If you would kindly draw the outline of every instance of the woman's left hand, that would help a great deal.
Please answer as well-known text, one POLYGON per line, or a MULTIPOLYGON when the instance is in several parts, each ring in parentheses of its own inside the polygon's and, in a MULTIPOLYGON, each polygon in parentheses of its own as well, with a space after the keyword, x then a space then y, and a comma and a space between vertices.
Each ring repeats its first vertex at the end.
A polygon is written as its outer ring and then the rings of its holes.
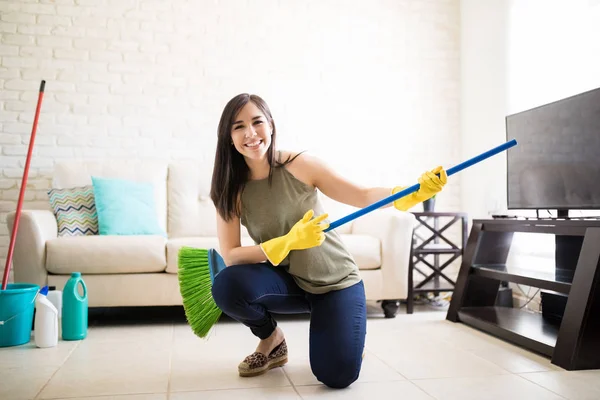
MULTIPOLYGON (((420 176, 418 180, 420 187, 416 192, 394 201, 394 207, 402 211, 406 211, 415 205, 429 199, 441 191, 447 182, 447 174, 443 167, 439 166, 430 171, 427 171, 420 176)), ((398 186, 393 189, 392 194, 394 194, 404 189, 405 187, 398 186)))
POLYGON ((440 166, 439 166, 432 170, 424 173, 419 177, 418 182, 420 185, 420 189, 415 193, 421 202, 426 200, 432 197, 443 189, 444 186, 447 182, 447 175, 445 170, 440 166), (436 175, 439 174, 440 176, 436 175))

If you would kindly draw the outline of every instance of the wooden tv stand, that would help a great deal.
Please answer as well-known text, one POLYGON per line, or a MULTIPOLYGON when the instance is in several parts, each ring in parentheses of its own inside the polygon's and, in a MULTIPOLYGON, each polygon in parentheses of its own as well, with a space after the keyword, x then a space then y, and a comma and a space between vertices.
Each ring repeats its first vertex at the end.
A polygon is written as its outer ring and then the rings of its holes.
POLYGON ((486 219, 473 221, 447 317, 449 321, 460 322, 551 358, 552 363, 567 370, 600 369, 600 220, 590 220, 486 219), (558 261, 554 270, 536 270, 518 263, 506 263, 515 232, 548 234, 568 239, 578 237, 582 244, 575 254, 567 254, 574 268, 563 268, 562 261, 558 261), (543 318, 541 313, 534 313, 522 309, 496 306, 496 298, 501 282, 512 282, 567 295, 566 307, 560 324, 550 322, 543 318))

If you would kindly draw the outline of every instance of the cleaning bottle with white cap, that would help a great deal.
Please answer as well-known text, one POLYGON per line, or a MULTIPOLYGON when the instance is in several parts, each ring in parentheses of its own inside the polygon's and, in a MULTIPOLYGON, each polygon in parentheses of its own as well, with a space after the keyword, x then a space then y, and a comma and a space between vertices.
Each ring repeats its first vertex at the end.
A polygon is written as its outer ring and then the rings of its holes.
POLYGON ((53 347, 57 345, 58 341, 58 310, 47 297, 48 291, 48 286, 44 286, 36 296, 35 305, 36 310, 34 326, 34 338, 36 346, 42 348, 53 347))

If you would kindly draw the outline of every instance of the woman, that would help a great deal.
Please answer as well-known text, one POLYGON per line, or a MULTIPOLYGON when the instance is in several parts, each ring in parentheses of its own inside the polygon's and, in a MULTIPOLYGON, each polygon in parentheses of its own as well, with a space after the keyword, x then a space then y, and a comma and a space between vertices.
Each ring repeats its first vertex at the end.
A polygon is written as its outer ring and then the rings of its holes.
MULTIPOLYGON (((224 313, 246 325, 260 340, 254 353, 243 360, 238 367, 240 376, 255 376, 287 362, 287 349, 283 332, 270 313, 310 313, 310 361, 312 372, 321 383, 334 388, 346 388, 359 377, 366 332, 366 304, 364 288, 357 266, 335 230, 323 233, 328 226, 327 216, 318 198, 317 189, 330 198, 361 209, 403 188, 367 188, 356 185, 337 174, 321 161, 309 155, 276 150, 276 128, 269 107, 258 95, 240 94, 229 101, 223 111, 218 128, 218 140, 211 189, 211 198, 217 210, 217 224, 220 252, 228 267, 217 276, 213 284, 213 299, 224 313), (240 225, 245 226, 256 245, 241 246, 240 225)), ((406 210, 439 192, 447 181, 445 170, 439 167, 420 176, 420 190, 393 202, 397 209, 406 210)))

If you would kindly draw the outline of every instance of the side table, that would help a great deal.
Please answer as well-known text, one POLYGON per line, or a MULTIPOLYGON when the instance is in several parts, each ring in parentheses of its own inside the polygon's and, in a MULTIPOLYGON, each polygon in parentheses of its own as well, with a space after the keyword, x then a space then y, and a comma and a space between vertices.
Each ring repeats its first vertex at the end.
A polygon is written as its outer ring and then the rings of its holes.
POLYGON ((468 235, 468 214, 460 212, 413 212, 418 223, 413 230, 413 244, 411 248, 408 276, 407 314, 412 314, 414 305, 414 295, 418 293, 433 292, 437 295, 441 292, 453 291, 456 283, 443 272, 452 262, 463 255, 468 235), (457 223, 461 224, 461 242, 458 246, 445 236, 444 232, 457 223), (414 271, 420 274, 423 278, 415 286, 414 271), (450 255, 450 258, 440 265, 440 255, 450 255), (417 231, 424 227, 429 235, 423 235, 417 231), (425 258, 433 254, 433 264, 425 258))

